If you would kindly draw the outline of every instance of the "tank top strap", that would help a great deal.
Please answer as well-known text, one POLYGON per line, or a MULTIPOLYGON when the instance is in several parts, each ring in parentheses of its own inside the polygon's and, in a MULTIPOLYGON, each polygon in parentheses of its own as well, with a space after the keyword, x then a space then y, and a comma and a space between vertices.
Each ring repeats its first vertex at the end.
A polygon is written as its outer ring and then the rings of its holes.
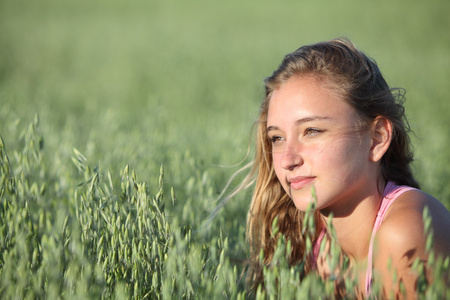
POLYGON ((370 241, 367 262, 367 266, 365 282, 366 292, 366 297, 369 297, 371 290, 372 277, 373 259, 373 248, 374 244, 375 236, 383 221, 389 208, 396 199, 402 194, 408 191, 417 189, 412 187, 406 186, 399 186, 394 183, 390 181, 386 184, 385 189, 383 193, 383 198, 380 207, 378 211, 372 232, 370 241))
POLYGON ((311 258, 312 268, 316 268, 318 256, 319 256, 320 246, 323 239, 326 233, 326 227, 324 226, 319 235, 317 239, 314 241, 313 246, 313 252, 311 258))

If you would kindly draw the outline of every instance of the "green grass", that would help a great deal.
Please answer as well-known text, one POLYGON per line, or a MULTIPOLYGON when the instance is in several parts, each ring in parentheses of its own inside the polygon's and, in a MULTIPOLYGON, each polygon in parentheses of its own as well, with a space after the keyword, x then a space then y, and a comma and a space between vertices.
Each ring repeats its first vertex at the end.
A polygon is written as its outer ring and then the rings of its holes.
MULTIPOLYGON (((9 170, 2 162, 2 251, 0 261, 0 296, 20 295, 24 297, 61 295, 65 298, 75 298, 83 293, 94 298, 119 296, 184 298, 238 297, 245 294, 242 265, 248 250, 243 237, 251 191, 234 197, 206 227, 201 227, 217 204, 218 195, 247 153, 251 124, 256 119, 263 94, 262 80, 276 68, 284 54, 304 44, 346 35, 377 61, 389 84, 407 88, 407 113, 416 137, 412 136, 416 154, 415 170, 424 190, 432 194, 450 208, 450 154, 448 88, 450 73, 449 3, 442 1, 403 1, 380 3, 365 3, 349 0, 329 3, 289 1, 278 3, 271 1, 246 2, 106 1, 0 1, 0 131, 9 159, 9 170), (168 236, 142 234, 137 222, 148 219, 158 221, 168 236), (130 258, 120 271, 112 256, 112 248, 130 258), (116 239, 112 222, 129 233, 121 242, 116 239), (139 208, 153 206, 165 211, 159 215, 153 211, 139 208), (159 181, 161 165, 164 169, 163 181, 159 181), (136 221, 125 223, 129 214, 136 221), (176 198, 172 203, 172 187, 176 198)), ((147 231, 156 230, 158 223, 143 224, 147 231)), ((303 291, 314 291, 302 284, 303 291)))

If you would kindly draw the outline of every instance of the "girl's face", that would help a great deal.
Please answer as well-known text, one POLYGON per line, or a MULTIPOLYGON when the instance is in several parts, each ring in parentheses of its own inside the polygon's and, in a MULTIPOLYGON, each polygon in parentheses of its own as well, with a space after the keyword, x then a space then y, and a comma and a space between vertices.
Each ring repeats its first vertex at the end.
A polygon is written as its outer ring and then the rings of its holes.
POLYGON ((280 182, 295 204, 297 208, 304 211, 312 198, 312 187, 315 187, 317 198, 317 208, 324 212, 328 211, 336 213, 340 210, 345 211, 346 201, 354 201, 365 197, 367 183, 374 178, 375 165, 370 159, 371 138, 368 130, 362 130, 356 111, 336 93, 312 76, 294 76, 273 92, 270 99, 268 111, 267 128, 268 136, 272 143, 272 149, 273 167, 280 182))

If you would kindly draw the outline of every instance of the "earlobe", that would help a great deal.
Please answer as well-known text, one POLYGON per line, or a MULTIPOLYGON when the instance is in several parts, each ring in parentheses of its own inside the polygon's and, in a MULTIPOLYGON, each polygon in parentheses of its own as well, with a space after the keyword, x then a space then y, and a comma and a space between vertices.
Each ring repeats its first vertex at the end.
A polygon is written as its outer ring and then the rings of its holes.
POLYGON ((372 125, 371 131, 372 135, 372 143, 370 151, 371 159, 374 162, 380 161, 383 156, 387 151, 389 147, 392 140, 393 129, 392 124, 389 120, 384 117, 379 116, 375 119, 372 125))

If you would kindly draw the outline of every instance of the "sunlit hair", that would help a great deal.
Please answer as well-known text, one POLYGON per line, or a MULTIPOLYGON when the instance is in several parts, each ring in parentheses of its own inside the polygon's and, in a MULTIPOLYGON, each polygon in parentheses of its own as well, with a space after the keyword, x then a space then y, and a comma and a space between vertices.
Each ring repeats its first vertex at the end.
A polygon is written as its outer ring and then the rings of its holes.
MULTIPOLYGON (((272 93, 290 78, 295 75, 313 76, 317 79, 332 84, 328 87, 333 89, 355 109, 363 125, 368 126, 379 116, 384 117, 392 123, 393 130, 392 141, 381 162, 380 176, 399 185, 419 186, 411 171, 410 164, 413 160, 408 133, 409 129, 405 116, 403 104, 404 94, 402 89, 391 89, 384 79, 376 63, 359 50, 347 39, 341 38, 302 47, 286 56, 277 70, 265 80, 265 97, 256 126, 256 152, 250 176, 256 176, 256 182, 247 221, 247 238, 251 245, 252 279, 257 285, 262 279, 261 265, 259 261, 259 252, 264 249, 264 265, 270 264, 278 238, 273 236, 272 223, 277 217, 279 233, 284 235, 290 241, 292 246, 289 261, 291 265, 304 263, 306 274, 311 268, 310 256, 306 255, 305 236, 302 235, 304 212, 298 210, 277 179, 273 166, 270 141, 267 132, 267 117, 269 104, 272 93)), ((323 225, 317 211, 315 215, 316 230, 315 239, 323 225)))

